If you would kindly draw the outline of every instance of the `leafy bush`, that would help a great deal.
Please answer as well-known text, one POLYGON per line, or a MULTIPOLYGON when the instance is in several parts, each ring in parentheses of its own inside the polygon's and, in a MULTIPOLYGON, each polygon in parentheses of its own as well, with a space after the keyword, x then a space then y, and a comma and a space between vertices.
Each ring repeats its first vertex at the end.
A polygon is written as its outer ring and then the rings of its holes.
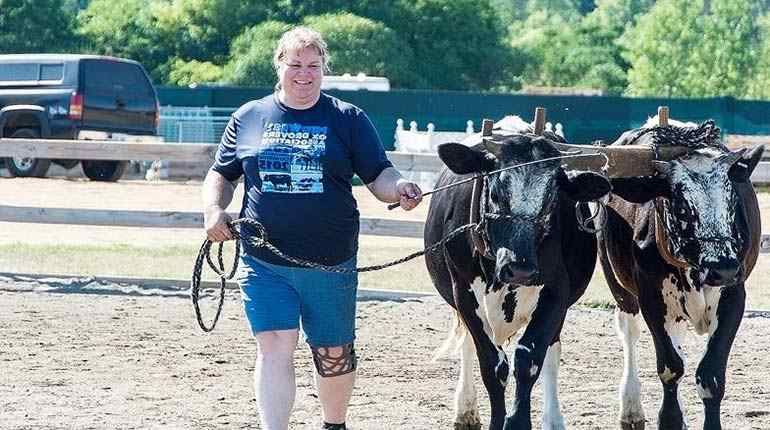
POLYGON ((233 85, 270 87, 276 83, 277 79, 272 62, 273 52, 282 34, 290 29, 292 25, 276 21, 268 21, 247 29, 232 42, 230 60, 224 68, 223 80, 233 85))
POLYGON ((210 62, 202 62, 195 60, 186 61, 176 58, 170 63, 169 84, 180 86, 193 86, 198 84, 213 83, 221 82, 223 75, 223 68, 210 62))

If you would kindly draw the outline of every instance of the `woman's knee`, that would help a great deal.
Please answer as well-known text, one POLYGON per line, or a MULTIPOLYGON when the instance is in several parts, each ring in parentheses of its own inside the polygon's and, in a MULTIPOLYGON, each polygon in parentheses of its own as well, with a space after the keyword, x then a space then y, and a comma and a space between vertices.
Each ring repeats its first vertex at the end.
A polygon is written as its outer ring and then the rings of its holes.
POLYGON ((266 357, 279 357, 292 356, 297 346, 298 334, 298 330, 283 330, 279 331, 268 331, 255 334, 259 354, 266 357))

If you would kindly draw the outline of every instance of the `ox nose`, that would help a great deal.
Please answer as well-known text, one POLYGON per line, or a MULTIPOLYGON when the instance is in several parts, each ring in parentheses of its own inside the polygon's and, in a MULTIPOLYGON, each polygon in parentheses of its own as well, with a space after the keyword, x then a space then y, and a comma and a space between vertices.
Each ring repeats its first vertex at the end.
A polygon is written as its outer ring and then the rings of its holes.
POLYGON ((524 258, 516 256, 510 251, 501 249, 498 252, 496 264, 496 276, 499 281, 503 283, 510 284, 529 285, 538 280, 539 274, 534 264, 524 258))
POLYGON ((715 264, 711 264, 704 267, 704 284, 708 286, 731 286, 736 283, 740 269, 739 265, 736 261, 726 260, 721 260, 715 264))

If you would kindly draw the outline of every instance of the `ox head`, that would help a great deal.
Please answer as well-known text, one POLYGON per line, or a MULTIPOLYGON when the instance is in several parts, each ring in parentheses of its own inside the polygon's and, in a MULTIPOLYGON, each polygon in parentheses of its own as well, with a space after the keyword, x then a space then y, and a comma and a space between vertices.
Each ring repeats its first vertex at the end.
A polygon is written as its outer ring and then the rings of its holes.
POLYGON ((709 145, 694 147, 687 155, 668 162, 653 162, 657 177, 643 179, 643 183, 634 181, 618 186, 613 185, 613 192, 625 199, 637 203, 641 203, 655 199, 656 213, 656 240, 665 253, 670 253, 677 265, 692 268, 691 277, 698 284, 708 286, 732 286, 741 276, 741 235, 739 231, 746 221, 737 217, 740 200, 736 184, 747 183, 765 148, 761 146, 749 151, 745 149, 730 152, 719 141, 709 145))
MULTIPOLYGON (((482 234, 486 241, 489 256, 495 260, 495 276, 499 282, 506 284, 525 285, 542 285, 543 268, 539 256, 552 254, 545 250, 550 238, 558 236, 558 207, 560 196, 566 196, 574 202, 594 200, 607 194, 610 189, 609 181, 599 174, 588 172, 566 172, 557 159, 500 172, 487 176, 481 203, 482 220, 484 227, 482 234)), ((454 143, 443 144, 437 149, 441 160, 456 174, 482 174, 506 167, 562 155, 554 141, 561 138, 551 134, 546 137, 527 134, 515 134, 498 141, 486 140, 472 147, 454 143)), ((560 244, 557 239, 549 242, 556 247, 553 251, 561 255, 560 244)))

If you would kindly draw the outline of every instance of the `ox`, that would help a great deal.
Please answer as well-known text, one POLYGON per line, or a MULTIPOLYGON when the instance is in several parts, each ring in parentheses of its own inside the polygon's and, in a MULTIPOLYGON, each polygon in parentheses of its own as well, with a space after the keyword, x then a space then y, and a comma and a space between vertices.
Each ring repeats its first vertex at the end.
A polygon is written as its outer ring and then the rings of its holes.
MULTIPOLYGON (((567 310, 585 291, 596 264, 596 238, 578 228, 575 203, 597 199, 609 193, 609 181, 601 175, 588 172, 565 171, 557 159, 488 176, 480 194, 480 228, 478 240, 470 233, 447 243, 443 253, 426 254, 426 265, 436 289, 455 310, 460 321, 445 345, 455 342, 461 353, 461 369, 455 397, 455 429, 480 429, 481 425, 472 374, 474 348, 480 365, 481 376, 491 403, 490 429, 531 429, 530 398, 533 385, 543 372, 545 397, 544 428, 563 429, 564 425, 557 398, 557 375, 561 351, 560 334, 567 310), (509 361, 503 347, 521 329, 525 329, 512 356, 516 391, 511 415, 506 416, 505 389, 509 373, 509 361)), ((447 166, 439 175, 437 187, 458 182, 475 175, 526 162, 560 156, 555 141, 564 141, 556 135, 536 136, 529 125, 516 117, 514 133, 497 140, 485 140, 471 147, 456 143, 441 144, 438 154, 447 166)), ((424 235, 426 245, 435 243, 471 219, 473 185, 466 183, 432 197, 424 235)))
POLYGON ((605 225, 598 236, 600 259, 608 284, 617 303, 616 326, 624 348, 624 370, 620 388, 620 423, 622 429, 643 429, 645 420, 640 398, 640 386, 635 347, 640 335, 639 312, 643 317, 653 337, 657 361, 657 372, 663 387, 663 400, 658 419, 659 429, 684 429, 686 425, 677 391, 679 382, 685 372, 685 359, 680 343, 689 322, 698 334, 709 336, 707 348, 696 371, 696 385, 705 409, 704 429, 721 429, 720 404, 725 392, 725 373, 729 353, 743 315, 745 299, 744 283, 756 263, 760 239, 760 215, 755 194, 749 179, 761 156, 763 148, 731 152, 719 141, 719 130, 709 121, 700 125, 672 122, 671 126, 657 126, 657 116, 640 129, 627 132, 610 147, 634 144, 650 144, 657 147, 676 145, 689 147, 688 154, 669 162, 654 162, 655 176, 631 179, 612 179, 613 190, 608 205, 605 225))

